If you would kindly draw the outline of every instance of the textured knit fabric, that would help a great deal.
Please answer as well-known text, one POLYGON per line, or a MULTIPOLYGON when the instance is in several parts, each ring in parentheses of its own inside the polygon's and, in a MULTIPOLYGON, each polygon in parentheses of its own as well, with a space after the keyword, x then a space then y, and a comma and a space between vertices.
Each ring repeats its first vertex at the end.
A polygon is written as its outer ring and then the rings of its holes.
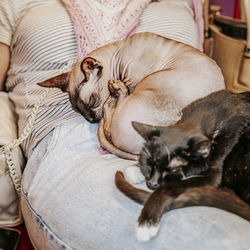
MULTIPOLYGON (((11 52, 11 59, 10 66, 7 77, 6 85, 9 95, 16 105, 16 110, 19 117, 19 134, 22 132, 27 122, 33 111, 34 104, 38 101, 41 96, 47 89, 37 86, 37 83, 48 79, 61 73, 63 68, 68 67, 68 71, 76 60, 77 46, 73 25, 69 15, 61 1, 57 0, 0 0, 0 41, 10 46, 11 52)), ((197 46, 197 31, 193 17, 193 13, 186 0, 166 0, 161 2, 153 2, 149 4, 143 13, 140 24, 137 27, 136 32, 148 31, 181 41, 195 47, 197 46)), ((22 146, 26 157, 32 148, 50 131, 56 126, 79 115, 71 109, 67 94, 62 92, 58 89, 49 89, 49 93, 46 98, 41 104, 32 132, 22 146)))
POLYGON ((73 22, 77 43, 77 52, 78 60, 80 60, 90 52, 95 49, 108 43, 123 39, 132 34, 136 26, 139 22, 139 19, 144 9, 151 0, 114 0, 110 1, 94 0, 89 1, 81 0, 63 0, 73 22))

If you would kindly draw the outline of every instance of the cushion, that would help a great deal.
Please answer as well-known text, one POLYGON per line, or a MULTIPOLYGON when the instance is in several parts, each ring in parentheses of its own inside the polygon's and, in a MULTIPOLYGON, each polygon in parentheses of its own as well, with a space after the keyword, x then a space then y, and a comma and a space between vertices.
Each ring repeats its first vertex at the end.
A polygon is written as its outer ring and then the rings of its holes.
MULTIPOLYGON (((110 154, 100 154, 99 145, 96 135, 97 124, 90 124, 80 117, 59 126, 38 144, 31 156, 24 171, 22 187, 22 209, 25 223, 31 239, 36 249, 112 249, 116 250, 125 249, 231 249, 248 249, 250 242, 250 223, 240 217, 218 209, 203 207, 193 207, 175 210, 164 215, 158 236, 147 243, 137 242, 135 236, 135 225, 141 210, 142 206, 125 197, 116 187, 114 181, 115 172, 126 168, 135 164, 135 162, 121 159, 110 154)), ((142 183, 138 186, 142 188, 146 185, 142 183)))

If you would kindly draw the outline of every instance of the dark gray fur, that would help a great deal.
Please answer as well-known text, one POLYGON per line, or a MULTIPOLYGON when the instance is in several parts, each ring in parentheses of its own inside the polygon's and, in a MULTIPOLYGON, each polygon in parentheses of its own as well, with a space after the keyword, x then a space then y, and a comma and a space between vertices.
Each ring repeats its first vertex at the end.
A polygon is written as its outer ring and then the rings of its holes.
POLYGON ((140 154, 139 165, 149 188, 154 189, 152 193, 137 189, 128 183, 121 172, 116 173, 116 185, 123 193, 135 201, 145 205, 138 220, 138 225, 157 225, 164 213, 173 209, 191 206, 210 206, 220 208, 236 214, 250 221, 250 122, 250 92, 236 94, 226 90, 222 90, 211 94, 206 97, 192 103, 184 109, 182 119, 173 126, 165 127, 157 127, 139 123, 133 123, 134 128, 146 141, 140 154))

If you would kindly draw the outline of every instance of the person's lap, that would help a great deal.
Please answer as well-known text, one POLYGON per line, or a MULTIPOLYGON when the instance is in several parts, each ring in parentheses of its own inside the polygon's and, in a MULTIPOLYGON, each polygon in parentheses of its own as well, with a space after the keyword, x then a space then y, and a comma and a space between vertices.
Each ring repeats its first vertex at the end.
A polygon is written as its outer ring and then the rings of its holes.
POLYGON ((95 249, 210 249, 249 249, 250 241, 249 235, 250 231, 250 223, 237 216, 215 208, 199 207, 193 207, 175 210, 164 215, 159 233, 156 238, 147 243, 137 243, 135 236, 135 225, 142 207, 126 197, 114 186, 114 175, 117 170, 124 170, 127 166, 131 166, 135 162, 120 159, 112 155, 100 154, 98 140, 96 134, 97 124, 89 124, 80 116, 57 127, 39 143, 30 156, 25 169, 22 184, 22 208, 26 225, 33 243, 38 249, 58 248, 95 249))

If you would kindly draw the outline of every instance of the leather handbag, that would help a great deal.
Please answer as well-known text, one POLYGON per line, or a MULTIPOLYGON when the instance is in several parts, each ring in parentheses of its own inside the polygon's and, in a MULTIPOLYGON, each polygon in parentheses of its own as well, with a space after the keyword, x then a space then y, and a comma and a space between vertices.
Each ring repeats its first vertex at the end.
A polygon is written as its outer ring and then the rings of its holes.
POLYGON ((19 198, 21 190, 21 174, 25 164, 25 160, 21 150, 19 146, 12 144, 15 139, 17 139, 17 121, 13 103, 10 100, 7 93, 3 92, 0 92, 0 158, 0 227, 9 226, 14 226, 19 225, 22 221, 22 216, 20 206, 19 198))
POLYGON ((204 50, 206 54, 215 60, 221 69, 225 79, 227 89, 228 89, 234 92, 242 92, 250 90, 250 0, 240 0, 241 18, 238 20, 220 15, 219 11, 213 11, 209 13, 208 2, 210 1, 205 1, 204 15, 205 21, 205 37, 204 50))
MULTIPOLYGON (((46 89, 34 105, 32 112, 25 127, 18 138, 17 117, 15 111, 14 105, 9 98, 8 93, 0 91, 0 167, 0 227, 7 226, 13 226, 21 224, 23 220, 22 217, 20 205, 21 187, 22 172, 26 163, 25 159, 22 153, 20 145, 27 138, 31 132, 39 109, 41 104, 47 96, 50 89, 46 89)), ((77 60, 74 58, 57 73, 60 74, 70 71, 77 60)))

